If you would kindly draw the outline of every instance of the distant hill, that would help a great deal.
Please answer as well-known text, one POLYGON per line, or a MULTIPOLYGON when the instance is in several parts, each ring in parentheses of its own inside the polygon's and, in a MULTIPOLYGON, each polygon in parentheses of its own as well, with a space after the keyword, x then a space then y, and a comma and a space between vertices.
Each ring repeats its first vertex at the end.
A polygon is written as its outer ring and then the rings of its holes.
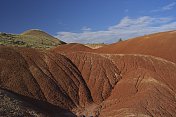
POLYGON ((30 30, 26 31, 21 34, 14 34, 0 33, 0 45, 13 46, 23 47, 40 48, 51 48, 58 45, 64 44, 66 43, 50 35, 43 31, 39 30, 35 30, 37 29, 33 30, 30 30))
POLYGON ((127 40, 116 43, 101 47, 96 50, 94 50, 98 53, 118 54, 137 54, 150 55, 163 58, 165 59, 176 63, 176 56, 175 52, 176 48, 176 31, 174 30, 175 31, 170 31, 157 33, 143 36, 132 39, 127 40))
POLYGON ((84 45, 90 48, 95 49, 108 45, 107 44, 101 43, 96 43, 94 44, 86 44, 84 45))
POLYGON ((60 53, 71 52, 75 52, 82 51, 91 52, 93 49, 82 44, 76 43, 71 43, 67 44, 59 46, 56 47, 51 49, 52 52, 60 53))

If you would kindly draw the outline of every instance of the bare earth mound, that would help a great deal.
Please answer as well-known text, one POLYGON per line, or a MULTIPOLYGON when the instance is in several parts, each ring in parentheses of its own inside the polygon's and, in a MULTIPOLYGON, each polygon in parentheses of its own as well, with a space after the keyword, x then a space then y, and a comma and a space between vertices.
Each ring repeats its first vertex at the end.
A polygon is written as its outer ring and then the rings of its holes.
POLYGON ((176 43, 174 37, 176 33, 172 30, 171 32, 159 33, 125 41, 107 46, 94 50, 83 45, 79 44, 67 44, 45 51, 29 48, 21 48, 0 46, 0 97, 1 99, 0 104, 1 106, 0 115, 11 116, 21 114, 24 116, 34 116, 33 114, 40 116, 47 116, 56 117, 60 116, 65 117, 75 116, 84 117, 123 117, 127 116, 150 117, 172 117, 176 116, 176 64, 175 53, 176 49, 174 45, 176 43), (9 110, 15 113, 9 113, 8 115, 9 110), (6 103, 12 106, 6 106, 6 103), (40 109, 38 105, 43 106, 40 109), (18 106, 18 109, 13 109, 18 106), (3 97, 8 97, 7 99, 3 97))
POLYGON ((156 58, 151 56, 135 55, 116 55, 100 54, 82 53, 73 53, 66 55, 68 57, 75 63, 81 72, 91 92, 93 99, 100 107, 97 109, 99 116, 105 117, 112 116, 122 117, 127 116, 159 116, 163 117, 176 115, 176 110, 175 112, 176 104, 176 100, 175 96, 176 88, 175 84, 176 80, 176 65, 173 63, 160 58, 156 58), (99 100, 100 102, 95 101, 99 100), (103 61, 101 64, 101 60, 103 61))
POLYGON ((82 51, 89 52, 94 51, 92 49, 82 44, 75 43, 71 43, 69 44, 61 45, 51 49, 49 50, 56 53, 64 53, 73 52, 82 51))
POLYGON ((165 32, 148 35, 142 37, 138 37, 133 39, 128 39, 130 40, 123 41, 109 45, 103 47, 96 50, 95 52, 101 53, 116 54, 142 54, 155 56, 163 58, 176 63, 176 55, 175 50, 176 52, 176 45, 175 47, 176 41, 176 31, 168 31, 170 32, 165 32))
POLYGON ((175 81, 176 83, 176 65, 163 59, 153 57, 149 56, 129 55, 104 55, 107 57, 111 59, 118 67, 121 72, 122 79, 117 83, 115 87, 112 91, 111 95, 106 101, 102 103, 102 108, 100 116, 104 117, 111 116, 116 116, 120 117, 129 116, 137 116, 141 117, 143 116, 148 117, 152 116, 156 117, 160 116, 161 117, 171 117, 176 115, 176 110, 175 112, 176 104, 176 100, 175 96, 176 88, 175 81))
POLYGON ((0 47, 0 66, 3 66, 0 68, 1 74, 1 82, 0 86, 5 89, 7 89, 22 95, 26 96, 40 100, 46 101, 54 105, 67 109, 71 109, 84 107, 86 104, 91 103, 92 100, 90 96, 90 92, 85 83, 80 73, 70 60, 63 56, 58 54, 46 53, 42 52, 32 49, 18 48, 0 47))

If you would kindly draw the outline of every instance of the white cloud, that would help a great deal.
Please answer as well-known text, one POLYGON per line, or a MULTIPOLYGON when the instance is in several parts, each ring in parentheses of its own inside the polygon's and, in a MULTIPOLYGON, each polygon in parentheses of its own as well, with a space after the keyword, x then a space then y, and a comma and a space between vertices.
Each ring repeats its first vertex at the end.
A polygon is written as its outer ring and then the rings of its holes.
POLYGON ((169 10, 173 9, 176 4, 176 2, 172 2, 174 3, 171 3, 161 8, 164 10, 169 10))
POLYGON ((152 12, 157 12, 164 11, 171 10, 176 6, 176 2, 173 2, 169 4, 160 8, 150 11, 152 12))
POLYGON ((84 32, 88 32, 91 31, 91 28, 84 26, 81 30, 84 32))
POLYGON ((166 17, 159 17, 159 18, 147 16, 141 16, 143 17, 136 18, 136 19, 128 17, 124 17, 117 25, 111 26, 106 30, 100 31, 90 31, 92 30, 87 31, 83 30, 84 31, 80 33, 66 32, 58 32, 56 37, 64 41, 69 42, 89 43, 109 43, 116 42, 119 38, 126 39, 152 33, 164 31, 172 30, 176 29, 176 22, 174 18, 166 17))

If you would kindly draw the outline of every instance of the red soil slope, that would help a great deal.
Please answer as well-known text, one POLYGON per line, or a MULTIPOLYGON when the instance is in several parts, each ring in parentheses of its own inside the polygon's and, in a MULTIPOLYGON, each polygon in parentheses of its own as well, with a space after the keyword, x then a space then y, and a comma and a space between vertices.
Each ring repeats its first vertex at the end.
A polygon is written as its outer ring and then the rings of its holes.
POLYGON ((166 117, 171 117, 176 115, 176 110, 175 112, 176 104, 176 100, 175 96, 176 92, 176 84, 175 86, 176 78, 176 64, 170 62, 163 59, 158 58, 149 56, 129 55, 105 55, 105 57, 107 57, 113 61, 118 67, 121 72, 122 79, 118 82, 112 91, 110 96, 107 100, 102 103, 102 107, 101 111, 100 116, 104 117, 111 116, 116 116, 120 117, 129 116, 143 116, 166 117))
POLYGON ((176 97, 175 99, 176 87, 175 83, 176 81, 176 64, 163 59, 150 56, 136 55, 123 55, 101 54, 97 54, 81 52, 73 52, 75 53, 66 54, 66 56, 72 60, 81 72, 91 92, 93 100, 97 105, 93 107, 87 109, 87 111, 84 111, 84 115, 88 116, 97 114, 101 117, 107 117, 112 116, 110 117, 139 116, 160 116, 162 117, 169 116, 167 117, 176 115, 176 110, 175 112, 176 104, 176 97), (91 108, 94 108, 96 112, 92 112, 91 108))
POLYGON ((49 51, 45 51, 45 52, 34 49, 26 48, 13 48, 0 46, 0 87, 6 90, 9 90, 18 94, 24 96, 49 103, 60 108, 70 110, 78 116, 109 117, 140 116, 149 117, 172 117, 176 116, 176 66, 174 57, 174 53, 176 49, 174 46, 174 39, 175 32, 167 32, 165 33, 160 33, 152 35, 146 38, 142 37, 122 42, 98 49, 95 52, 90 49, 78 44, 60 46, 49 51), (104 53, 108 53, 130 53, 132 54, 101 54, 104 53), (165 52, 167 48, 170 53, 165 52), (170 36, 165 36, 166 34, 170 34, 170 36), (162 38, 162 35, 168 38, 162 38), (58 53, 64 53, 62 55, 58 53))
POLYGON ((35 117, 33 116, 42 117, 76 117, 73 113, 69 111, 58 107, 43 101, 41 101, 27 97, 20 95, 11 91, 0 88, 0 108, 1 106, 0 112, 0 116, 3 117, 17 117, 21 116, 30 117, 35 117))
POLYGON ((168 31, 170 32, 165 32, 148 35, 142 37, 138 37, 133 39, 131 39, 117 43, 112 44, 107 46, 105 46, 96 50, 95 52, 101 53, 116 54, 141 54, 150 55, 154 56, 161 57, 168 60, 176 63, 176 54, 175 52, 176 48, 175 43, 176 45, 176 31, 168 31))
POLYGON ((88 53, 82 52, 73 52, 75 53, 70 53, 65 55, 77 66, 83 77, 87 85, 91 92, 91 96, 92 96, 94 102, 99 103, 103 101, 110 95, 111 91, 119 80, 121 79, 120 72, 118 68, 114 65, 112 61, 108 59, 97 54, 88 53))
POLYGON ((4 47, 0 46, 0 70, 1 74, 0 81, 1 79, 0 85, 1 87, 15 92, 22 95, 31 97, 40 100, 46 101, 52 104, 63 108, 70 109, 80 107, 84 107, 86 104, 91 102, 92 100, 90 96, 90 92, 85 83, 79 71, 71 61, 65 57, 59 54, 46 53, 32 49, 20 48, 14 48, 4 47))
POLYGON ((92 51, 92 49, 82 44, 75 43, 71 43, 69 44, 60 45, 56 47, 51 49, 50 51, 57 53, 74 52, 79 51, 84 51, 88 52, 92 51))

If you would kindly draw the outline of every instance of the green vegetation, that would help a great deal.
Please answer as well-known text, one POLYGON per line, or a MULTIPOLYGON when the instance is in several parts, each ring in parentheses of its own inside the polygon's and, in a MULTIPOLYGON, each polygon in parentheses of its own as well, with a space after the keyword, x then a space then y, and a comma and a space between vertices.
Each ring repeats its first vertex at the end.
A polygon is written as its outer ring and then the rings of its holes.
POLYGON ((65 42, 58 40, 60 39, 55 38, 48 34, 42 31, 36 30, 31 30, 27 31, 21 34, 14 34, 0 33, 0 45, 11 46, 25 47, 38 48, 45 48, 45 49, 54 47, 55 46, 62 44, 65 44, 65 42))
POLYGON ((123 41, 121 38, 117 41, 119 42, 123 41))

